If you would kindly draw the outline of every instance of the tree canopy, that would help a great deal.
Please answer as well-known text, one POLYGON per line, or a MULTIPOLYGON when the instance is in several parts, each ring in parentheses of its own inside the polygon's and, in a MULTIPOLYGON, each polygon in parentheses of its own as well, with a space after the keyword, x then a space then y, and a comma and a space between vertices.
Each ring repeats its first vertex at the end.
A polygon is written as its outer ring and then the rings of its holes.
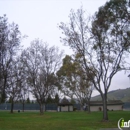
POLYGON ((90 18, 86 18, 85 16, 85 12, 82 8, 77 10, 75 13, 73 9, 70 13, 69 20, 69 24, 64 23, 62 22, 59 27, 62 31, 63 35, 62 40, 64 44, 70 46, 75 53, 79 53, 81 57, 82 62, 80 62, 85 73, 89 78, 92 82, 94 86, 99 92, 101 95, 103 102, 103 120, 108 120, 107 109, 107 93, 110 87, 112 79, 116 73, 122 70, 128 70, 129 68, 129 64, 126 58, 130 51, 130 30, 128 29, 130 24, 130 15, 129 11, 130 9, 128 1, 124 0, 111 0, 108 2, 103 6, 99 8, 98 12, 96 12, 94 16, 90 18), (94 78, 92 76, 93 74, 94 78))

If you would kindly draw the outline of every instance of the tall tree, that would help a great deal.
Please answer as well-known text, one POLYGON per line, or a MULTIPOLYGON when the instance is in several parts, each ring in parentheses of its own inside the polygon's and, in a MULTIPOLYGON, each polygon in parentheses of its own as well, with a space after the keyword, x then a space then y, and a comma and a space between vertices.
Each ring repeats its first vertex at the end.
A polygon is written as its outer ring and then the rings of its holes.
POLYGON ((30 103, 30 98, 28 97, 26 101, 29 105, 31 102, 30 103))
POLYGON ((28 84, 30 87, 32 93, 35 97, 40 106, 40 113, 43 114, 43 104, 44 104, 46 99, 50 93, 52 93, 54 89, 56 86, 57 80, 55 74, 61 62, 62 52, 59 52, 57 47, 52 46, 54 47, 50 47, 45 43, 44 43, 38 39, 37 39, 32 42, 30 47, 26 50, 23 53, 23 57, 25 65, 26 63, 27 71, 26 69, 28 76, 28 84))
POLYGON ((77 98, 77 99, 81 105, 82 106, 81 108, 83 111, 83 106, 86 104, 88 104, 88 112, 90 112, 89 106, 89 102, 91 97, 92 91, 91 81, 87 79, 87 76, 86 76, 84 71, 80 65, 79 61, 80 59, 79 60, 79 55, 78 53, 75 57, 75 59, 71 59, 73 58, 67 55, 66 56, 63 60, 63 64, 59 71, 58 70, 57 74, 59 78, 59 81, 61 85, 60 84, 60 89, 63 93, 71 98, 71 99, 76 98, 77 98))
POLYGON ((27 75, 28 77, 26 70, 27 72, 27 68, 24 62, 24 60, 22 54, 18 57, 18 64, 17 62, 18 66, 18 70, 17 68, 19 79, 19 86, 21 91, 20 91, 19 95, 19 99, 22 104, 23 108, 22 106, 22 109, 24 113, 24 108, 26 101, 29 96, 29 87, 27 83, 27 75))
POLYGON ((50 94, 49 94, 46 100, 46 102, 47 104, 52 103, 53 103, 53 99, 50 94))
POLYGON ((103 104, 103 120, 108 120, 107 105, 107 94, 111 84, 112 79, 116 73, 122 70, 129 69, 126 60, 126 54, 129 54, 130 44, 130 31, 126 29, 130 26, 130 16, 128 2, 125 0, 110 0, 110 1, 100 8, 98 12, 97 11, 92 22, 87 19, 85 19, 84 12, 82 8, 77 11, 76 14, 72 9, 70 16, 70 20, 69 24, 61 23, 59 27, 62 30, 65 37, 62 38, 63 42, 71 47, 74 51, 75 52, 81 54, 82 58, 82 65, 84 69, 86 74, 100 94, 102 98, 103 104), (91 76, 94 75, 94 78, 91 76))
POLYGON ((56 93, 55 96, 54 103, 57 103, 58 104, 60 100, 58 93, 56 93))
POLYGON ((9 25, 8 20, 5 14, 3 17, 0 17, 0 93, 1 97, 0 102, 4 102, 6 97, 6 92, 5 92, 7 85, 8 81, 12 78, 9 77, 9 73, 13 59, 14 58, 15 58, 17 50, 18 50, 20 44, 21 36, 20 32, 18 28, 18 25, 14 23, 10 24, 9 25))
POLYGON ((16 101, 19 99, 19 96, 21 89, 19 86, 20 86, 20 82, 18 70, 18 65, 16 60, 12 62, 11 61, 11 66, 9 71, 8 72, 8 76, 10 77, 7 83, 6 90, 6 92, 8 96, 11 100, 11 111, 9 112, 13 113, 14 103, 16 101))

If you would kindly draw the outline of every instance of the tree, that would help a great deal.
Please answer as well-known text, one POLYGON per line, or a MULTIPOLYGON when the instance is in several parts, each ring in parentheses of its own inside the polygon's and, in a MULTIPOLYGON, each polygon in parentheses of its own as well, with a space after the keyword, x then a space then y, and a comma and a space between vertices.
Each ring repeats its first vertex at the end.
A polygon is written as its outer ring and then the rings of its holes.
POLYGON ((125 0, 121 0, 119 1, 115 0, 111 0, 104 5, 106 6, 102 6, 91 21, 89 20, 91 19, 85 19, 84 12, 82 8, 77 11, 76 14, 72 9, 70 16, 70 20, 69 24, 61 23, 59 27, 62 30, 65 37, 62 38, 63 42, 68 45, 73 49, 75 53, 77 53, 81 54, 82 58, 82 67, 83 67, 86 74, 100 94, 102 98, 103 104, 103 120, 108 120, 107 105, 107 94, 111 84, 112 79, 116 73, 122 70, 129 69, 126 60, 126 54, 129 54, 130 42, 130 38, 129 34, 130 32, 126 30, 126 27, 129 27, 130 21, 130 14, 128 11, 130 7, 128 7, 128 2, 125 0), (91 76, 94 75, 94 78, 91 76))
POLYGON ((52 103, 53 103, 53 99, 50 94, 49 94, 46 100, 46 102, 47 104, 52 103))
POLYGON ((58 48, 54 47, 50 47, 45 43, 44 43, 38 39, 37 39, 32 42, 30 47, 23 51, 23 60, 25 64, 27 69, 26 71, 28 76, 27 80, 29 87, 30 85, 30 90, 31 92, 35 97, 40 106, 40 113, 43 114, 43 104, 44 104, 46 99, 51 92, 52 94, 55 87, 56 87, 57 81, 55 74, 61 62, 62 52, 59 53, 58 48))
POLYGON ((26 101, 29 105, 31 102, 30 103, 30 98, 28 97, 26 101))
POLYGON ((82 68, 79 63, 80 57, 78 53, 75 57, 75 59, 71 59, 73 58, 67 55, 66 56, 63 60, 63 64, 60 69, 57 73, 58 77, 59 77, 59 81, 61 84, 60 89, 63 93, 71 98, 71 99, 76 98, 77 98, 77 99, 81 105, 82 106, 81 108, 83 111, 83 107, 87 102, 88 106, 88 112, 90 112, 89 106, 89 102, 91 97, 92 91, 93 90, 89 88, 92 88, 91 83, 92 82, 88 80, 86 75, 85 74, 84 70, 82 68))
POLYGON ((8 101, 8 103, 11 103, 11 99, 12 101, 11 96, 8 101))
POLYGON ((19 86, 20 84, 19 76, 18 73, 19 75, 18 71, 18 67, 17 60, 16 60, 12 62, 11 61, 11 66, 9 71, 8 72, 8 76, 10 77, 6 85, 7 85, 6 88, 6 92, 9 98, 10 98, 11 104, 11 111, 9 112, 13 113, 14 102, 18 100, 21 89, 19 86))
POLYGON ((27 74, 26 70, 27 70, 25 63, 24 64, 22 53, 18 58, 18 63, 17 61, 18 66, 18 70, 17 68, 19 79, 19 86, 21 91, 20 91, 19 95, 19 99, 22 104, 22 109, 24 113, 24 109, 25 103, 27 99, 28 96, 29 98, 29 88, 27 82, 27 74))
POLYGON ((76 104, 76 101, 72 98, 70 102, 73 104, 76 104))
POLYGON ((9 25, 8 20, 5 14, 3 17, 0 17, 0 93, 1 97, 0 102, 5 102, 6 97, 7 99, 6 89, 8 81, 12 78, 9 77, 9 72, 11 67, 12 67, 11 65, 13 60, 16 55, 16 53, 18 49, 20 44, 21 36, 20 32, 18 28, 18 25, 14 23, 10 24, 9 25))
POLYGON ((55 96, 54 103, 57 103, 58 104, 60 99, 58 93, 56 93, 55 96))

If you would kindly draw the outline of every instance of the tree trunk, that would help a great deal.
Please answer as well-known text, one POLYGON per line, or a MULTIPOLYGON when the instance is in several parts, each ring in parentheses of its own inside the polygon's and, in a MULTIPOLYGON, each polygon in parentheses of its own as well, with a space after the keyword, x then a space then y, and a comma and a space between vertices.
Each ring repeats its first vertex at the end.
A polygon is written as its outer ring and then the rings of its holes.
POLYGON ((89 114, 90 112, 90 100, 88 100, 87 108, 88 112, 89 114))
POLYGON ((42 116, 43 112, 43 104, 40 104, 40 113, 42 116))
POLYGON ((108 117, 107 106, 107 93, 106 93, 102 96, 103 106, 103 121, 108 121, 108 117))
POLYGON ((9 112, 13 113, 14 103, 12 100, 11 105, 11 111, 9 112))
POLYGON ((7 80, 7 75, 5 73, 4 78, 4 82, 2 90, 1 98, 0 101, 1 99, 0 103, 4 103, 6 100, 6 93, 5 92, 7 80))
POLYGON ((25 103, 23 101, 22 106, 23 106, 22 110, 24 113, 24 107, 25 103))

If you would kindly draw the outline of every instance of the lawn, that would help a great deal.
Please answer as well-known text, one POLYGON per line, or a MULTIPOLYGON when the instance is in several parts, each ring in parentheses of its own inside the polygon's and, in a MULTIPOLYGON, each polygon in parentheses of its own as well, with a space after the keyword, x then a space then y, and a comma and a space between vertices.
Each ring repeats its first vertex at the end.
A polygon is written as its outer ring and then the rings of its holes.
POLYGON ((120 118, 124 118, 126 121, 130 120, 130 111, 109 111, 109 121, 107 122, 102 122, 102 112, 93 112, 90 114, 89 114, 86 112, 45 112, 44 115, 40 115, 39 112, 22 112, 18 113, 16 112, 12 114, 7 111, 0 111, 0 130, 97 130, 95 129, 99 130, 101 128, 117 128, 117 123, 120 118))

